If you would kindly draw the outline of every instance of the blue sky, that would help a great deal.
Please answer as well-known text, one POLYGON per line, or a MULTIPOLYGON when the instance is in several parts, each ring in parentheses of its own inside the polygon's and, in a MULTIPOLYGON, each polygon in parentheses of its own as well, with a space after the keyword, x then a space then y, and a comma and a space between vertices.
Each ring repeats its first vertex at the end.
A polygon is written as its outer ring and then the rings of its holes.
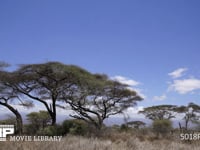
POLYGON ((32 1, 22 0, 0 0, 0 60, 5 61, 13 65, 28 63, 39 63, 49 61, 59 61, 68 64, 74 64, 82 67, 94 73, 103 73, 107 74, 112 78, 128 83, 135 89, 145 96, 145 100, 137 105, 144 107, 159 104, 171 104, 184 105, 191 101, 200 104, 200 70, 199 66, 200 62, 199 56, 200 52, 200 1, 196 0, 169 0, 165 1, 157 0, 111 0, 107 1, 81 0, 72 1, 68 0, 36 0, 32 1))

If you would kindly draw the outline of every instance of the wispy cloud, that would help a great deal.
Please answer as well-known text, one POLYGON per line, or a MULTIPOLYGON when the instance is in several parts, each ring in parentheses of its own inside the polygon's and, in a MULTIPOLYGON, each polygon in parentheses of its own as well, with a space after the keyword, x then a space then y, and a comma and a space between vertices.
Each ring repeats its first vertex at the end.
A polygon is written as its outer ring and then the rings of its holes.
POLYGON ((154 96, 153 99, 155 101, 162 101, 166 99, 168 97, 164 94, 160 96, 154 96))
POLYGON ((123 118, 124 116, 124 114, 127 118, 131 119, 132 117, 134 119, 139 118, 143 118, 145 117, 141 114, 138 114, 138 112, 143 110, 144 108, 144 106, 137 106, 133 107, 129 107, 129 108, 125 110, 123 114, 118 114, 114 116, 111 117, 123 118))
POLYGON ((136 93, 144 99, 146 98, 145 94, 143 94, 142 90, 143 92, 143 90, 137 87, 137 86, 141 84, 141 83, 132 79, 122 76, 118 76, 120 75, 112 77, 111 78, 111 79, 127 85, 129 86, 128 89, 138 92, 136 93))
POLYGON ((144 100, 146 97, 146 95, 142 92, 143 90, 138 88, 128 87, 129 90, 136 91, 138 95, 142 97, 144 100))
POLYGON ((124 84, 126 84, 130 86, 136 86, 140 84, 140 83, 134 80, 121 76, 115 76, 113 77, 112 78, 112 79, 124 84))
POLYGON ((145 108, 142 106, 138 106, 136 107, 129 107, 126 111, 127 114, 138 114, 138 112, 143 110, 145 108))
POLYGON ((196 90, 200 89, 200 79, 193 78, 189 78, 189 79, 178 80, 174 80, 173 83, 170 84, 169 89, 170 90, 178 92, 180 94, 184 94, 192 92, 196 90))
POLYGON ((170 76, 175 79, 176 78, 178 78, 184 75, 182 74, 189 69, 185 68, 179 68, 174 71, 168 74, 170 76))

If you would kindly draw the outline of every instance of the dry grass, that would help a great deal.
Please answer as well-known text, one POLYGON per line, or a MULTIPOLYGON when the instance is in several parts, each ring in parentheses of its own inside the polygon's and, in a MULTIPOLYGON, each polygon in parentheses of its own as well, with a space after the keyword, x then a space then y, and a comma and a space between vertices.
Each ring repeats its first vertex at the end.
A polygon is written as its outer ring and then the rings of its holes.
POLYGON ((77 136, 68 136, 63 138, 61 142, 8 142, 10 141, 4 142, 0 142, 0 149, 3 150, 186 150, 190 149, 195 150, 199 150, 200 145, 200 141, 195 142, 191 144, 187 144, 177 140, 155 139, 154 138, 150 139, 149 138, 149 137, 138 138, 130 134, 126 133, 115 133, 117 134, 112 134, 112 136, 108 136, 103 138, 89 138, 77 136))

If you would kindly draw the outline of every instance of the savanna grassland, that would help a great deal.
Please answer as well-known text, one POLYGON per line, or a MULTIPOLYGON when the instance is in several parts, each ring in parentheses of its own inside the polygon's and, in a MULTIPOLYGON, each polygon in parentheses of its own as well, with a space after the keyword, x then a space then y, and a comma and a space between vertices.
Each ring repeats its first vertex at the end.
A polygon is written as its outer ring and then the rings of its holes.
POLYGON ((59 142, 11 142, 9 141, 0 143, 1 150, 199 150, 200 148, 200 141, 191 141, 193 142, 182 141, 177 137, 159 138, 159 139, 152 136, 142 135, 134 135, 130 133, 124 132, 120 133, 113 133, 112 135, 108 135, 105 137, 101 137, 97 138, 93 137, 87 137, 70 135, 63 137, 61 141, 59 142))
MULTIPOLYGON (((132 108, 143 99, 137 92, 131 89, 129 85, 120 82, 112 79, 108 76, 104 74, 94 74, 80 67, 73 65, 68 65, 58 62, 49 62, 40 64, 27 64, 22 66, 16 70, 11 72, 0 70, 0 105, 8 109, 14 116, 0 121, 0 124, 11 125, 15 125, 15 135, 46 136, 56 136, 63 135, 61 142, 47 142, 25 141, 13 142, 9 141, 0 143, 0 150, 189 150, 187 149, 200 150, 200 140, 192 141, 180 141, 180 133, 192 133, 200 131, 200 105, 196 104, 192 102, 185 106, 178 106, 165 104, 147 107, 137 113, 144 115, 144 117, 152 121, 152 124, 147 124, 139 120, 134 120, 127 122, 127 118, 124 118, 125 123, 120 126, 116 125, 109 127, 103 123, 112 116, 125 113, 128 108, 132 108), (25 115, 27 121, 25 124, 23 116, 17 105, 30 109, 39 103, 44 106, 44 110, 40 110, 36 112, 31 112, 25 115), (66 110, 66 116, 71 118, 66 120, 57 125, 58 109, 66 110), (174 128, 172 119, 177 117, 177 114, 183 116, 179 122, 179 128, 174 128), (196 124, 196 128, 192 129, 190 123, 196 124), (69 111, 73 113, 68 114, 69 111)), ((4 62, 1 66, 7 66, 4 62)), ((133 114, 127 114, 131 116, 133 114)))

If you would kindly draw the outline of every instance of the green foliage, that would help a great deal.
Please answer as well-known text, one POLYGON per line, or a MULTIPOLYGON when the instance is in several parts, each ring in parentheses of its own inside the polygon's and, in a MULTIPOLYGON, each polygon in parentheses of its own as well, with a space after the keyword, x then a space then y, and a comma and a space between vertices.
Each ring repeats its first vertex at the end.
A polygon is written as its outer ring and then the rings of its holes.
POLYGON ((89 130, 88 124, 81 120, 75 119, 71 119, 73 120, 65 120, 62 124, 62 133, 64 134, 68 134, 81 135, 85 135, 89 130))
POLYGON ((40 111, 38 112, 33 112, 27 115, 27 119, 30 123, 38 125, 38 126, 42 126, 42 127, 47 125, 50 121, 50 117, 47 111, 40 111))
POLYGON ((72 120, 67 120, 63 121, 63 123, 61 125, 47 126, 44 128, 39 128, 41 129, 37 131, 38 136, 39 135, 46 135, 50 136, 57 135, 64 135, 68 134, 79 135, 86 135, 89 130, 89 127, 88 126, 84 121, 76 119, 70 119, 72 120))
POLYGON ((126 125, 128 124, 123 124, 120 126, 120 130, 123 131, 128 131, 130 128, 126 125))
POLYGON ((40 111, 38 112, 33 112, 27 115, 27 119, 29 122, 29 124, 25 126, 26 132, 28 132, 30 134, 34 134, 38 132, 40 130, 42 130, 49 125, 51 119, 48 113, 49 112, 44 111, 40 111))
POLYGON ((37 133, 37 135, 42 135, 51 136, 55 136, 62 135, 62 127, 59 125, 56 125, 52 126, 48 126, 44 128, 41 128, 37 133))
POLYGON ((132 122, 127 122, 127 126, 132 127, 138 129, 145 126, 145 123, 141 121, 130 121, 132 122))
POLYGON ((164 120, 154 120, 152 124, 153 130, 157 135, 158 137, 159 135, 159 134, 163 136, 167 135, 172 129, 172 122, 171 121, 167 119, 162 119, 164 120))
POLYGON ((43 128, 45 129, 40 129, 38 132, 39 135, 44 135, 51 136, 56 135, 56 128, 53 126, 49 126, 47 127, 43 128))
POLYGON ((146 118, 153 120, 159 120, 168 119, 175 118, 175 114, 174 112, 177 107, 178 106, 172 105, 157 105, 159 106, 154 106, 143 108, 145 109, 139 112, 139 113, 143 114, 147 117, 146 118))
POLYGON ((93 83, 94 79, 95 79, 93 75, 89 72, 77 66, 73 65, 67 65, 57 62, 46 62, 48 63, 36 64, 29 64, 23 65, 17 70, 12 73, 12 79, 15 80, 14 84, 15 90, 24 95, 35 101, 37 101, 43 104, 50 115, 51 117, 51 123, 52 125, 56 124, 56 110, 58 105, 58 101, 64 101, 67 99, 73 99, 75 98, 68 94, 72 92, 77 94, 77 93, 76 89, 89 83, 93 83), (63 98, 64 93, 65 93, 67 97, 63 98))
POLYGON ((35 135, 39 129, 34 126, 35 125, 29 124, 24 124, 23 127, 23 132, 28 135, 35 135))

